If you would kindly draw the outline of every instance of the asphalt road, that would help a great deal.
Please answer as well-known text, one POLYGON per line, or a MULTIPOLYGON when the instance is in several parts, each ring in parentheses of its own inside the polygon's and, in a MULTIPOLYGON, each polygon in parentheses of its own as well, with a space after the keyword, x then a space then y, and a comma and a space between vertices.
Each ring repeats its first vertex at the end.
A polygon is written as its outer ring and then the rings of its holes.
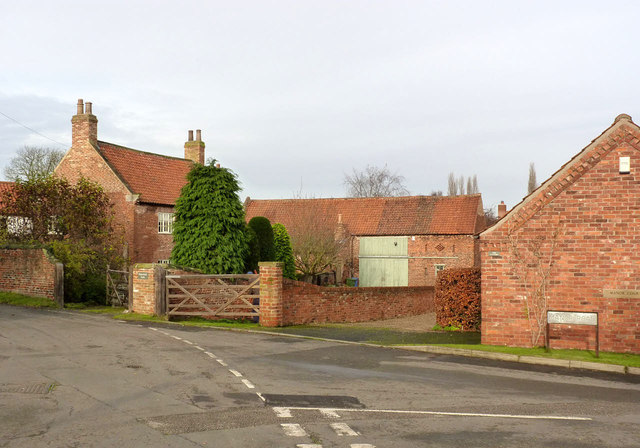
POLYGON ((332 447, 368 448, 375 447, 640 447, 640 385, 637 378, 455 357, 271 335, 160 325, 144 325, 114 321, 109 318, 61 311, 31 310, 0 305, 0 447, 292 447, 309 448, 332 447))

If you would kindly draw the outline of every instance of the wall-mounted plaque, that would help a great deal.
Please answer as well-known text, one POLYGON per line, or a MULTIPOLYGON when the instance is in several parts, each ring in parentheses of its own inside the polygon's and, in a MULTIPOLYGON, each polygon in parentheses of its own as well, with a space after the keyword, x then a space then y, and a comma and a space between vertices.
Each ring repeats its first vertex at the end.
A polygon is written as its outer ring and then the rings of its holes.
POLYGON ((603 289, 603 298, 640 298, 640 290, 624 289, 603 289))
POLYGON ((146 272, 139 272, 137 276, 139 280, 140 279, 148 279, 149 274, 146 272))

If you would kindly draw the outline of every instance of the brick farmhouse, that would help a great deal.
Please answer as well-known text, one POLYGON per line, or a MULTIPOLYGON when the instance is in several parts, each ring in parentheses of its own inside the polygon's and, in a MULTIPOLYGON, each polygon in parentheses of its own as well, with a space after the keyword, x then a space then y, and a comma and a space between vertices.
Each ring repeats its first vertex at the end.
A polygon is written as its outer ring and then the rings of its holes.
POLYGON ((337 238, 345 241, 342 257, 335 269, 338 281, 351 277, 359 277, 360 286, 434 286, 438 270, 455 267, 471 267, 480 265, 477 234, 486 228, 481 195, 452 197, 418 196, 375 198, 335 198, 313 199, 259 200, 246 199, 245 206, 247 220, 257 216, 264 216, 273 223, 280 223, 285 226, 294 241, 298 233, 323 231, 322 226, 328 226, 337 238))
MULTIPOLYGON (((482 343, 487 344, 530 347, 545 344, 546 310, 570 312, 598 312, 599 316, 601 350, 640 353, 640 129, 627 114, 617 116, 612 125, 508 213, 497 224, 481 233, 482 303, 482 343)), ((554 325, 549 326, 551 348, 595 349, 595 327, 583 325, 554 325)))
POLYGON ((168 262, 173 245, 172 231, 174 204, 186 182, 186 176, 194 163, 204 163, 204 146, 199 129, 194 140, 193 131, 189 131, 189 137, 184 148, 184 158, 171 157, 137 150, 97 140, 97 118, 92 113, 92 104, 79 99, 76 115, 72 117, 72 145, 56 169, 55 174, 74 182, 84 177, 101 185, 114 205, 117 222, 124 232, 129 257, 132 262, 168 262))

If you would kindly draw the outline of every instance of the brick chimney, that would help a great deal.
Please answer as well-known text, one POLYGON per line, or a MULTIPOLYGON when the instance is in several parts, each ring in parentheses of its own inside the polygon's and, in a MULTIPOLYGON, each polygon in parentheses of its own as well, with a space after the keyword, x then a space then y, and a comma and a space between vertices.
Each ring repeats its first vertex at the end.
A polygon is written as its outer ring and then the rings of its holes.
POLYGON ((188 130, 188 140, 185 144, 184 149, 184 158, 188 159, 200 164, 204 164, 205 158, 205 145, 201 138, 201 130, 196 130, 196 137, 194 142, 193 134, 193 130, 188 130))
POLYGON ((498 206, 498 219, 502 219, 507 213, 507 207, 503 200, 498 206))
POLYGON ((88 145, 97 146, 97 125, 98 121, 96 116, 92 114, 92 103, 88 102, 84 104, 83 99, 79 99, 77 105, 77 114, 72 117, 72 147, 80 147, 88 145))

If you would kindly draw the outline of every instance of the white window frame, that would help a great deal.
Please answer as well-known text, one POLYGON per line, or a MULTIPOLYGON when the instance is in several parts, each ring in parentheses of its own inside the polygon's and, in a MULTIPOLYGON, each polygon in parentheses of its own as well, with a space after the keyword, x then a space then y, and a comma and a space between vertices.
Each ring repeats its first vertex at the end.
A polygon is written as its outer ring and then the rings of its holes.
POLYGON ((445 270, 446 266, 445 264, 434 264, 435 275, 437 278, 438 272, 445 270))
POLYGON ((175 216, 174 213, 166 212, 158 212, 158 234, 172 234, 173 230, 173 224, 175 220, 175 216))

